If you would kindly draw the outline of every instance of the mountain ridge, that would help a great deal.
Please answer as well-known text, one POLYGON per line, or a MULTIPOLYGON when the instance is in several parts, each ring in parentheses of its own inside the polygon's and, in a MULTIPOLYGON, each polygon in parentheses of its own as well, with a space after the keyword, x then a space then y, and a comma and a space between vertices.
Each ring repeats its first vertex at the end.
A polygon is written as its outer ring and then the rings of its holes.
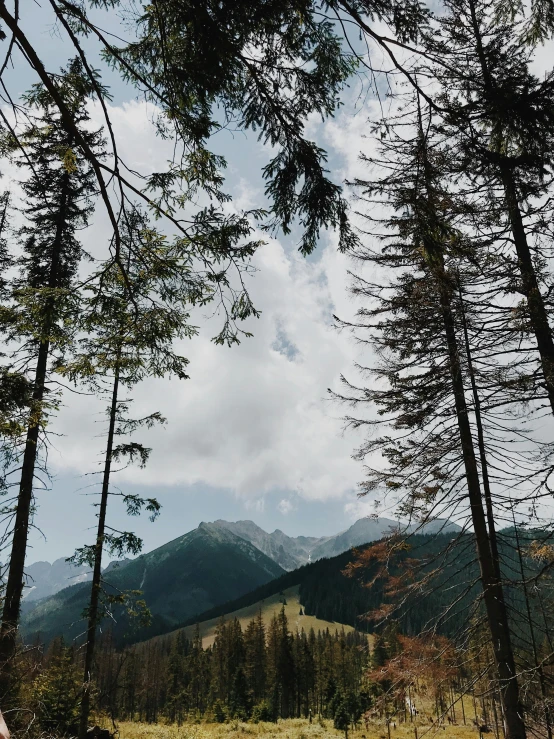
MULTIPOLYGON (((117 594, 123 591, 140 591, 152 614, 152 632, 162 632, 194 615, 226 601, 231 600, 284 574, 285 570, 246 540, 211 523, 202 522, 197 528, 127 563, 124 567, 110 569, 106 586, 109 594, 117 594)), ((61 633, 68 639, 76 638, 83 630, 83 613, 88 603, 89 589, 87 582, 64 589, 49 597, 37 602, 33 608, 27 608, 22 620, 22 631, 28 637, 39 634, 47 641, 61 633)), ((112 614, 118 637, 128 630, 129 624, 122 608, 115 607, 112 614)))
MULTIPOLYGON (((286 570, 291 571, 309 562, 328 557, 333 557, 354 547, 376 541, 404 525, 395 520, 386 518, 368 516, 357 520, 350 527, 331 536, 315 537, 290 537, 279 529, 269 533, 250 520, 230 522, 219 519, 213 522, 216 526, 230 530, 249 541, 286 570)), ((462 529, 457 524, 443 519, 439 519, 423 524, 413 524, 404 526, 407 533, 433 534, 438 533, 459 533, 462 529)))
MULTIPOLYGON (((220 530, 226 530, 247 541, 285 570, 290 572, 307 563, 326 557, 333 557, 352 548, 380 539, 399 525, 397 521, 386 518, 364 517, 356 521, 349 527, 333 535, 317 537, 311 536, 302 536, 292 537, 277 528, 270 534, 251 520, 242 520, 231 522, 220 519, 210 522, 201 522, 198 527, 214 527, 220 530)), ((32 603, 55 594, 61 590, 74 584, 91 581, 90 567, 72 565, 64 558, 60 558, 51 563, 42 561, 34 562, 26 567, 26 587, 25 592, 26 612, 32 603)), ((422 525, 420 533, 458 532, 462 529, 455 524, 439 519, 422 525)), ((135 560, 126 559, 121 561, 111 561, 103 571, 105 575, 113 571, 127 566, 135 560)), ((152 551, 157 551, 165 546, 173 544, 192 532, 188 532, 152 551)), ((417 524, 406 527, 408 531, 416 532, 417 524)))

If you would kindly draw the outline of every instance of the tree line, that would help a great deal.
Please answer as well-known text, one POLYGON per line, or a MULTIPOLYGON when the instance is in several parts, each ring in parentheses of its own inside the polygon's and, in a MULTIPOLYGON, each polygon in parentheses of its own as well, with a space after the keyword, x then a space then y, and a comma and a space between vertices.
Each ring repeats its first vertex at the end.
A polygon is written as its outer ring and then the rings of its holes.
MULTIPOLYGON (((392 623, 369 636, 356 631, 293 628, 283 609, 274 613, 267 626, 261 611, 243 628, 238 619, 219 619, 209 646, 204 644, 199 625, 187 631, 183 630, 120 650, 109 631, 99 639, 94 693, 95 715, 112 721, 169 722, 176 724, 202 722, 274 722, 288 718, 303 718, 325 724, 326 720, 347 735, 350 728, 407 722, 419 726, 455 724, 476 725, 500 739, 502 732, 500 692, 490 686, 495 683, 491 643, 484 638, 487 630, 481 622, 465 649, 443 636, 406 636, 392 623)), ((71 736, 78 728, 83 654, 75 645, 66 645, 61 637, 52 642, 44 653, 30 649, 20 667, 25 670, 24 698, 37 717, 33 731, 71 736)), ((529 712, 538 727, 542 718, 536 683, 530 690, 529 712)), ((548 653, 547 645, 541 645, 541 657, 548 653)))
MULTIPOLYGON (((99 644, 94 698, 96 711, 117 720, 156 722, 164 720, 179 723, 201 719, 222 722, 230 720, 276 721, 280 718, 322 716, 332 720, 340 705, 347 705, 351 722, 358 719, 372 702, 363 678, 371 659, 368 637, 356 631, 343 632, 292 630, 283 609, 276 611, 266 627, 261 611, 243 628, 238 620, 220 619, 216 627, 212 645, 203 647, 198 625, 188 633, 183 630, 120 650, 116 648, 110 633, 103 635, 99 644)), ((30 703, 37 706, 38 721, 43 728, 71 735, 77 728, 80 700, 82 656, 74 646, 65 646, 62 639, 56 639, 40 660, 34 659, 27 683, 30 703)))

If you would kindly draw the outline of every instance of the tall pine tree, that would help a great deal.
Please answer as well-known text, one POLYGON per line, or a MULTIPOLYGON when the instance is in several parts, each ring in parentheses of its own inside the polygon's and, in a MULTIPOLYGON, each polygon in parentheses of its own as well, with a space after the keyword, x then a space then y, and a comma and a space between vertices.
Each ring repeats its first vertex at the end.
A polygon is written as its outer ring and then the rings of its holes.
POLYGON ((26 221, 19 233, 24 252, 19 261, 20 274, 14 282, 13 295, 16 305, 10 320, 9 339, 24 341, 20 354, 29 373, 32 393, 21 462, 21 474, 14 521, 9 568, 3 606, 0 645, 1 691, 5 696, 9 689, 9 676, 15 652, 24 578, 24 568, 28 536, 32 518, 35 476, 41 441, 48 415, 56 406, 47 385, 48 377, 72 339, 72 318, 77 308, 74 284, 83 251, 77 233, 88 224, 92 209, 92 197, 95 192, 94 176, 83 150, 82 142, 100 158, 103 140, 98 132, 91 131, 85 106, 92 89, 79 61, 74 61, 55 80, 56 93, 71 111, 79 137, 65 129, 60 114, 49 91, 38 85, 27 96, 26 101, 36 115, 21 137, 25 143, 25 155, 16 156, 17 163, 28 175, 22 184, 25 199, 24 214, 26 221))

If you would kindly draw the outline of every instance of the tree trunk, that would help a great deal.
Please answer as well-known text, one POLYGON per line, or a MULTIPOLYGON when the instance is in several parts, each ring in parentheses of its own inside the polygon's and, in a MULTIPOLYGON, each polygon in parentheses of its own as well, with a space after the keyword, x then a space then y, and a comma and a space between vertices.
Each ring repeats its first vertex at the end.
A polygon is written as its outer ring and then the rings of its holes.
POLYGON ((476 458, 466 402, 455 328, 451 306, 451 295, 441 256, 440 267, 434 271, 438 284, 441 310, 448 350, 450 370, 459 432, 463 456, 472 521, 475 535, 477 553, 484 594, 484 600, 494 653, 496 666, 500 682, 500 692, 506 727, 506 739, 525 739, 526 733, 519 696, 519 690, 503 591, 493 560, 486 522, 476 458))
POLYGON ((528 622, 530 631, 532 648, 535 666, 538 676, 542 699, 544 716, 547 733, 547 739, 552 739, 553 735, 552 728, 552 722, 550 712, 548 705, 548 697, 545 676, 539 656, 528 591, 518 531, 514 512, 512 508, 512 513, 516 543, 525 602, 528 622))
MULTIPOLYGON (((455 325, 452 309, 452 284, 446 272, 442 248, 431 239, 424 245, 428 266, 437 284, 440 309, 446 340, 450 373, 470 507, 487 618, 500 685, 500 692, 504 714, 506 739, 526 739, 526 733, 521 704, 504 594, 498 568, 498 552, 494 557, 487 526, 472 433, 467 406, 455 325)), ((429 206, 434 207, 434 196, 431 167, 427 155, 427 148, 418 97, 418 119, 424 180, 429 206)), ((473 0, 470 1, 475 22, 473 0)), ((494 518, 491 505, 490 512, 492 523, 494 518)), ((478 44, 480 39, 476 26, 478 44)))
MULTIPOLYGON (((42 404, 44 399, 50 343, 47 339, 39 341, 32 404, 25 444, 10 557, 10 561, 2 614, 2 625, 0 631, 0 696, 4 702, 9 699, 12 686, 11 674, 16 651, 18 629, 24 580, 24 571, 33 496, 33 487, 38 448, 38 440, 43 413, 42 404)), ((51 262, 47 285, 48 289, 58 287, 58 279, 61 256, 62 236, 67 217, 66 213, 69 183, 69 173, 63 179, 55 236, 53 240, 51 262)), ((48 336, 55 316, 46 317, 44 334, 48 336)), ((47 310, 54 312, 55 305, 50 304, 47 310)))
POLYGON ((116 369, 114 380, 110 410, 109 425, 102 485, 101 498, 98 520, 96 543, 95 542, 93 575, 88 613, 87 637, 85 657, 83 686, 79 726, 79 739, 86 739, 90 709, 92 684, 91 679, 93 665, 100 596, 101 592, 101 571, 105 531, 107 506, 109 493, 109 485, 118 399, 119 379, 119 369, 116 369))
POLYGON ((482 478, 486 510, 489 539, 493 563, 495 567, 495 574, 499 581, 501 580, 500 562, 498 548, 498 543, 492 503, 492 499, 482 419, 480 399, 475 375, 467 325, 463 295, 460 282, 458 277, 458 286, 459 298, 466 357, 474 404, 474 413, 476 425, 482 478))
POLYGON ((506 205, 508 210, 521 279, 523 292, 526 297, 531 325, 536 339, 545 383, 551 408, 554 415, 554 343, 547 313, 536 275, 519 205, 513 173, 504 165, 501 169, 506 205))
POLYGON ((33 398, 33 415, 36 414, 34 420, 28 426, 23 460, 13 535, 9 570, 5 593, 0 634, 0 696, 4 702, 10 693, 12 668, 17 646, 17 635, 24 581, 24 570, 33 496, 33 484, 40 424, 42 414, 40 410, 44 395, 49 349, 49 342, 42 342, 39 347, 38 358, 35 375, 33 398))

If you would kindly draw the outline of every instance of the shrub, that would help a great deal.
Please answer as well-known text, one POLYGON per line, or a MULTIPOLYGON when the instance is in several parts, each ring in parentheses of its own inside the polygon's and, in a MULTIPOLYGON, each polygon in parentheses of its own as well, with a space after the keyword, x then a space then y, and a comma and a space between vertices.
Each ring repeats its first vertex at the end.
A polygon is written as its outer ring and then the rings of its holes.
POLYGON ((254 723, 263 722, 267 722, 272 721, 274 717, 270 703, 266 700, 264 700, 259 703, 253 707, 251 719, 254 723))

